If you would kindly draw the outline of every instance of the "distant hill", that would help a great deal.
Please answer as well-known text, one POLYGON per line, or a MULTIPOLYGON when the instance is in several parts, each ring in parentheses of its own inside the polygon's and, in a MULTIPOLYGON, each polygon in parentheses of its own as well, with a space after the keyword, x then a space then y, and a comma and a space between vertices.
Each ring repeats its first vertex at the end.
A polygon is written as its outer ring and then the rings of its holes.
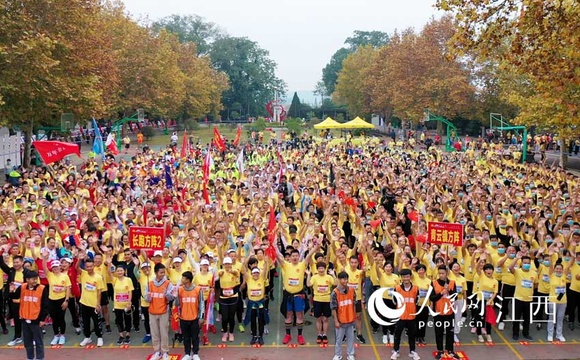
POLYGON ((301 103, 305 103, 310 105, 314 107, 315 103, 319 105, 320 101, 320 97, 319 96, 315 96, 312 90, 291 90, 293 91, 288 91, 287 95, 282 99, 286 105, 291 103, 294 92, 297 92, 297 94, 300 99, 301 103))

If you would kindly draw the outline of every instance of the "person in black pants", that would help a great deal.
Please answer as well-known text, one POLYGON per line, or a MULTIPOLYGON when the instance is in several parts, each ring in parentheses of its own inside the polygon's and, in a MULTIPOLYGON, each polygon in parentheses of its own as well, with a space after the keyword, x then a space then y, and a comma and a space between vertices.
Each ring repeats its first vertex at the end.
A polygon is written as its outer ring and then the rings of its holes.
MULTIPOLYGON (((134 330, 136 333, 140 332, 140 300, 142 295, 140 285, 135 274, 135 265, 139 264, 138 259, 138 254, 133 254, 130 249, 124 249, 123 254, 124 260, 119 262, 118 257, 120 254, 113 258, 113 265, 117 266, 122 263, 126 269, 126 273, 129 278, 131 278, 133 284, 133 288, 131 301, 132 305, 132 319, 134 330)), ((115 225, 115 219, 107 219, 107 222, 112 225, 115 225)))
POLYGON ((438 360, 443 357, 443 342, 445 333, 445 349, 452 358, 459 359, 458 355, 454 353, 454 319, 453 306, 449 299, 456 293, 455 282, 448 279, 448 268, 444 265, 438 266, 438 279, 432 282, 433 291, 429 297, 437 314, 433 317, 434 321, 437 350, 437 354, 435 358, 438 360))
POLYGON ((180 318, 180 326, 183 338, 185 356, 181 359, 186 360, 192 359, 199 360, 199 340, 200 326, 203 322, 205 311, 205 302, 203 298, 203 292, 201 288, 192 283, 193 275, 192 271, 187 271, 182 274, 181 286, 178 291, 178 295, 174 301, 174 305, 178 307, 180 318))
MULTIPOLYGON (((0 267, 4 273, 8 275, 8 279, 6 283, 15 288, 20 287, 24 282, 25 277, 28 270, 24 269, 23 264, 24 264, 23 257, 18 255, 13 257, 13 267, 9 267, 6 263, 4 257, 6 254, 0 254, 0 267)), ((14 321, 14 339, 8 343, 8 346, 14 346, 22 343, 22 325, 20 319, 20 301, 12 296, 14 292, 10 290, 9 296, 10 300, 9 307, 9 312, 11 317, 14 321)))
POLYGON ((31 270, 25 274, 25 283, 18 287, 13 284, 10 285, 10 292, 13 293, 13 298, 19 299, 21 305, 20 314, 23 330, 24 340, 24 344, 26 351, 27 359, 33 359, 44 360, 44 346, 42 332, 42 328, 48 315, 49 300, 48 297, 48 288, 43 285, 39 284, 39 278, 37 273, 31 270))

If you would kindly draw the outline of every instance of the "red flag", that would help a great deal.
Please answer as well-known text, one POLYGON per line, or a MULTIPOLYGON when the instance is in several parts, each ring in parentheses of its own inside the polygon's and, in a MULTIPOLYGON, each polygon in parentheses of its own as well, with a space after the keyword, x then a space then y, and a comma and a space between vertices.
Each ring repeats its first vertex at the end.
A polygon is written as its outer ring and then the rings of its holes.
POLYGON ((57 141, 33 141, 32 144, 36 149, 45 164, 50 164, 57 161, 61 160, 68 155, 75 154, 80 157, 80 147, 75 144, 57 141))
POLYGON ((270 207, 270 212, 268 226, 268 237, 269 245, 267 249, 266 250, 266 255, 273 261, 277 260, 276 259, 275 243, 274 245, 276 234, 275 235, 276 221, 276 217, 273 206, 271 204, 270 207))
POLYGON ((214 128, 214 142, 219 151, 222 152, 226 150, 226 147, 223 139, 217 127, 215 125, 214 128))
POLYGON ((186 158, 187 156, 188 141, 187 137, 186 130, 184 130, 183 140, 181 150, 181 158, 186 158))
POLYGON ((239 142, 240 142, 242 133, 241 126, 239 125, 238 124, 236 136, 233 143, 235 145, 233 146, 238 146, 239 142))
POLYGON ((208 205, 210 204, 210 200, 208 191, 207 186, 208 185, 211 166, 213 165, 213 161, 211 157, 211 148, 208 148, 202 167, 203 177, 203 188, 202 195, 205 201, 205 204, 208 205))

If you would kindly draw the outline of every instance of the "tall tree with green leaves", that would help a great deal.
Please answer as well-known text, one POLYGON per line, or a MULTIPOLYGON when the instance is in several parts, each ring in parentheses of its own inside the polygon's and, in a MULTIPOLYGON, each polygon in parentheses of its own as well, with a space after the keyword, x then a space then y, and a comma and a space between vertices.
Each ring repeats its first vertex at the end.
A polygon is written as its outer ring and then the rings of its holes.
POLYGON ((210 53, 213 42, 217 39, 226 35, 216 24, 207 21, 202 17, 198 15, 182 15, 174 14, 163 18, 153 23, 153 28, 155 32, 159 32, 162 28, 176 35, 180 42, 184 43, 188 42, 192 42, 196 44, 196 50, 198 55, 205 55, 210 53))
POLYGON ((225 110, 221 117, 227 117, 227 111, 233 104, 238 103, 242 105, 243 115, 250 116, 266 115, 265 105, 274 97, 275 90, 284 95, 286 88, 286 84, 276 76, 277 64, 271 59, 268 51, 262 48, 255 42, 243 37, 222 37, 213 42, 211 54, 212 65, 215 69, 223 72, 228 76, 230 88, 223 93, 223 102, 225 110))
POLYGON ((302 116, 301 113, 302 108, 300 100, 297 94, 297 92, 295 92, 292 99, 291 105, 289 109, 288 114, 290 117, 299 118, 302 116))

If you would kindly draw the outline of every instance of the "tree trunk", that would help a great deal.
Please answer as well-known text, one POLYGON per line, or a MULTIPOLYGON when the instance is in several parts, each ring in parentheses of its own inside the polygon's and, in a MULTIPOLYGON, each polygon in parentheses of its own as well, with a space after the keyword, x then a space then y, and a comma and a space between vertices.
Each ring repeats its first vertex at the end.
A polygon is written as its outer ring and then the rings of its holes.
POLYGON ((567 140, 562 140, 560 148, 560 152, 559 165, 562 169, 567 169, 568 161, 568 148, 567 144, 568 144, 567 140))

